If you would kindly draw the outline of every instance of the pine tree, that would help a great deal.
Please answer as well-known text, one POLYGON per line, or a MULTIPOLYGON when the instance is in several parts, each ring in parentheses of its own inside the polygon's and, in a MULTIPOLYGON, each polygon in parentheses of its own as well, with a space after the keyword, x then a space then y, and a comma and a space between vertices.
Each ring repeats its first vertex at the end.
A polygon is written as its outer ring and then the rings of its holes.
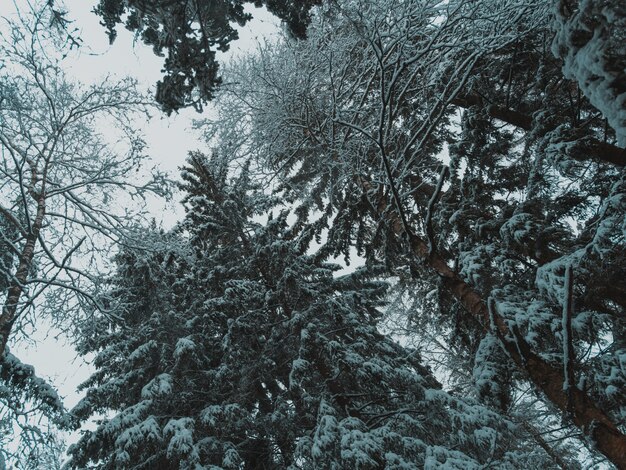
MULTIPOLYGON (((317 234, 329 230, 323 251, 348 258, 356 252, 388 267, 388 274, 406 281, 405 295, 414 296, 413 309, 405 313, 412 324, 425 325, 436 340, 445 339, 449 365, 459 373, 457 389, 480 397, 523 421, 529 408, 510 409, 530 381, 543 401, 532 424, 552 430, 561 418, 579 428, 597 448, 619 466, 625 463, 623 372, 618 365, 623 361, 624 256, 624 151, 618 144, 614 127, 576 84, 563 76, 562 64, 550 51, 555 29, 546 3, 520 4, 513 2, 455 2, 445 15, 418 2, 388 2, 373 5, 369 2, 346 2, 315 17, 305 42, 286 41, 270 50, 263 49, 228 72, 230 87, 218 98, 221 108, 220 122, 207 129, 224 146, 253 154, 259 165, 272 170, 271 181, 303 218, 318 210, 317 234), (568 266, 572 267, 573 283, 565 283, 568 266)), ((424 330, 420 328, 411 332, 418 340, 424 330)))
POLYGON ((216 51, 227 51, 230 43, 239 37, 234 25, 244 26, 253 16, 244 12, 244 3, 252 3, 257 7, 266 6, 269 11, 284 21, 294 37, 304 38, 309 20, 311 7, 319 4, 321 0, 207 0, 190 2, 181 0, 152 0, 146 1, 124 0, 100 0, 94 12, 102 18, 102 23, 107 29, 110 42, 114 41, 117 35, 116 26, 122 22, 128 30, 135 32, 146 45, 151 46, 158 57, 167 54, 164 64, 164 77, 157 83, 156 100, 167 114, 188 106, 194 106, 198 111, 213 98, 215 90, 220 84, 219 65, 216 59, 216 51))
POLYGON ((518 443, 518 427, 471 399, 455 398, 444 391, 414 350, 399 345, 377 331, 386 284, 377 279, 381 269, 370 265, 343 276, 334 276, 338 266, 326 262, 327 255, 309 253, 314 231, 308 226, 289 223, 289 213, 251 181, 249 166, 243 165, 235 176, 220 157, 208 158, 192 153, 182 174, 187 216, 173 234, 154 234, 153 252, 145 254, 126 250, 117 257, 118 272, 111 282, 111 297, 120 305, 123 322, 111 322, 111 317, 97 317, 83 326, 79 346, 81 353, 96 353, 94 375, 83 385, 87 395, 72 412, 82 421, 97 412, 108 416, 70 448, 73 469, 96 463, 102 468, 405 468, 433 468, 442 464, 454 468, 473 468, 488 462, 506 469, 545 464, 545 455, 518 443))

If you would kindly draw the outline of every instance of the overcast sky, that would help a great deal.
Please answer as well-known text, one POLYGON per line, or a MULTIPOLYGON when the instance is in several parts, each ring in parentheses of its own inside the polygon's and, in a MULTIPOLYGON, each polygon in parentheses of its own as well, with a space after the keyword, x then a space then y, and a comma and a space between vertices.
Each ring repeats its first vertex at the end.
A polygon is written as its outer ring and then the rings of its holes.
MULTIPOLYGON (((68 18, 75 22, 71 25, 77 28, 83 44, 79 51, 66 59, 63 66, 71 77, 86 84, 97 83, 106 75, 135 77, 146 89, 153 87, 161 74, 163 59, 155 56, 150 47, 134 41, 133 35, 122 27, 118 28, 118 37, 113 45, 109 45, 105 29, 99 23, 99 18, 91 12, 97 0, 65 0, 64 4, 68 12, 68 18)), ((81 358, 77 358, 72 346, 54 331, 50 332, 44 325, 39 324, 34 338, 37 343, 30 345, 21 344, 14 353, 24 362, 34 365, 38 375, 50 379, 64 397, 67 408, 73 407, 81 397, 76 392, 76 386, 89 376, 91 369, 81 358)), ((157 113, 149 122, 137 122, 137 128, 144 133, 149 153, 155 164, 175 178, 189 150, 206 148, 200 137, 191 130, 192 120, 211 116, 212 110, 209 105, 201 115, 192 110, 184 110, 169 117, 157 113)), ((217 55, 221 63, 254 48, 258 40, 276 35, 280 23, 265 10, 246 5, 255 18, 245 27, 239 29, 240 39, 232 44, 229 53, 217 55)), ((163 221, 166 226, 170 226, 181 213, 175 203, 167 206, 156 202, 151 210, 155 218, 163 221)), ((17 9, 25 10, 30 0, 0 0, 0 17, 13 17, 17 9)), ((63 4, 60 0, 55 1, 57 8, 63 4)), ((74 441, 76 436, 70 436, 69 441, 74 441)))

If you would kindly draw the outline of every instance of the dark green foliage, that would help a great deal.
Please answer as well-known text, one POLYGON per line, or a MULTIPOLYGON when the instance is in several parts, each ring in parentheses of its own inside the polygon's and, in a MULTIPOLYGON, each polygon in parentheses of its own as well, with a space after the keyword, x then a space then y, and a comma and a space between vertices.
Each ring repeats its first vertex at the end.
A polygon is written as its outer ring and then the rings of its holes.
POLYGON ((517 369, 494 343, 488 320, 460 304, 459 292, 447 286, 462 283, 477 293, 477 306, 491 297, 507 329, 505 341, 524 340, 542 359, 561 368, 563 360, 562 318, 565 268, 570 263, 575 272, 573 321, 576 377, 592 403, 600 406, 617 426, 624 425, 624 371, 617 365, 624 361, 623 311, 625 306, 624 250, 626 245, 623 221, 626 213, 623 168, 605 156, 610 149, 619 153, 614 129, 574 82, 564 77, 561 63, 552 53, 553 26, 546 2, 534 2, 526 7, 508 2, 456 2, 445 20, 419 2, 392 1, 375 3, 346 2, 314 19, 305 42, 285 41, 229 70, 228 81, 234 84, 219 97, 222 121, 210 135, 226 143, 234 127, 246 153, 250 149, 260 166, 274 170, 271 179, 279 193, 306 215, 316 209, 323 214, 317 221, 329 232, 321 251, 350 257, 357 253, 386 266, 389 274, 399 278, 397 297, 408 297, 407 308, 391 311, 389 317, 406 325, 402 332, 426 350, 436 350, 433 360, 450 376, 450 389, 479 398, 541 428, 561 428, 560 419, 533 400, 515 400, 527 391, 525 364, 517 369), (423 256, 408 247, 403 231, 434 241, 434 257, 423 256), (437 203, 428 211, 443 162, 451 167, 437 203))
POLYGON ((312 231, 288 224, 288 212, 272 208, 271 199, 251 183, 247 164, 232 178, 219 158, 192 154, 182 175, 187 216, 174 235, 154 234, 153 253, 137 253, 127 250, 117 257, 118 271, 112 282, 112 295, 119 302, 124 323, 116 323, 102 317, 84 324, 79 345, 82 354, 94 352, 97 371, 83 386, 88 394, 72 412, 83 421, 94 413, 112 410, 116 415, 100 422, 95 431, 89 431, 69 450, 75 469, 96 461, 101 468, 235 468, 258 469, 291 468, 418 468, 437 462, 462 469, 488 460, 514 467, 518 461, 536 462, 535 452, 516 453, 514 426, 475 402, 449 396, 424 366, 415 350, 402 347, 380 333, 376 327, 387 285, 375 279, 382 271, 372 265, 341 277, 333 274, 338 267, 323 260, 327 256, 309 254, 312 231))
POLYGON ((215 58, 216 51, 226 51, 231 41, 239 37, 232 24, 244 25, 252 16, 244 12, 244 3, 253 3, 258 7, 263 6, 283 20, 295 37, 304 38, 310 18, 309 10, 315 5, 319 4, 320 0, 291 1, 287 0, 150 0, 146 1, 128 0, 101 0, 94 11, 102 18, 102 24, 106 27, 111 43, 116 38, 116 25, 124 22, 126 28, 137 34, 145 44, 152 46, 155 54, 161 56, 166 54, 163 78, 157 84, 156 100, 168 114, 184 107, 193 106, 200 112, 202 105, 212 99, 216 88, 222 82, 218 72, 219 66, 215 58))

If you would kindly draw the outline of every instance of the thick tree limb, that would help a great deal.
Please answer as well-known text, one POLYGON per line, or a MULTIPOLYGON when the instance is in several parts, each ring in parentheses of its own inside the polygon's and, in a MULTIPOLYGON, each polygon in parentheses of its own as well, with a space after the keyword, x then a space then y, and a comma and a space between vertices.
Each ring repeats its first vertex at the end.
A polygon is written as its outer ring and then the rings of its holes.
POLYGON ((427 208, 427 212, 425 220, 427 239, 429 251, 429 257, 434 252, 435 246, 434 235, 432 225, 432 216, 435 206, 439 199, 443 185, 447 176, 449 171, 448 167, 444 165, 441 170, 438 182, 436 187, 430 198, 427 208))
MULTIPOLYGON (((532 127, 532 117, 527 115, 507 108, 494 105, 487 105, 485 108, 490 116, 497 119, 527 131, 530 131, 532 127)), ((485 105, 481 97, 474 95, 466 95, 462 96, 459 96, 451 100, 451 104, 465 109, 475 106, 483 106, 485 105)))
MULTIPOLYGON (((626 149, 590 137, 577 142, 572 142, 572 150, 567 152, 569 156, 578 160, 595 159, 617 166, 626 166, 626 149)), ((467 95, 457 97, 450 101, 452 105, 466 109, 472 106, 484 106, 489 116, 527 131, 532 129, 533 121, 532 117, 526 114, 500 106, 484 104, 482 98, 476 95, 467 95)))

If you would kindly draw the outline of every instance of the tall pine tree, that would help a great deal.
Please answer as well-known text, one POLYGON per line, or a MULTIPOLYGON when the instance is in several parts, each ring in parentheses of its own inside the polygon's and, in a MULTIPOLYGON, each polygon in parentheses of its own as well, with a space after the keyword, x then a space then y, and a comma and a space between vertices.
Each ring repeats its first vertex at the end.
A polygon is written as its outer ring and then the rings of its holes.
MULTIPOLYGON (((429 331, 430 348, 444 342, 447 371, 456 376, 454 389, 475 395, 528 424, 562 441, 561 417, 572 426, 567 433, 580 435, 620 467, 626 464, 626 438, 624 434, 624 279, 624 149, 618 146, 615 127, 577 84, 563 75, 563 63, 553 55, 554 13, 545 2, 451 2, 444 12, 429 4, 388 0, 384 2, 344 2, 315 17, 305 42, 284 41, 234 66, 227 73, 229 86, 219 98, 221 120, 205 128, 226 148, 254 155, 260 166, 271 170, 271 181, 304 219, 320 211, 319 232, 329 229, 323 250, 348 257, 355 252, 386 265, 388 274, 406 281, 405 297, 412 297, 411 308, 402 312, 410 327, 409 336, 420 342, 429 331)), ((620 51, 612 46, 605 52, 612 57, 620 51)), ((584 16, 572 15, 575 24, 584 16)))
POLYGON ((235 468, 258 469, 291 468, 477 468, 487 463, 505 468, 544 465, 549 461, 543 452, 523 447, 514 425, 473 400, 448 395, 421 362, 417 351, 396 344, 377 330, 386 285, 377 279, 380 270, 372 265, 342 276, 333 275, 339 267, 326 262, 327 255, 310 253, 314 226, 289 222, 289 213, 251 181, 248 164, 232 175, 222 159, 194 153, 183 170, 186 218, 172 234, 155 234, 150 254, 126 250, 117 257, 118 271, 111 281, 111 295, 118 307, 120 322, 98 315, 82 327, 79 349, 83 353, 95 353, 96 372, 83 386, 87 394, 72 412, 82 421, 99 412, 105 416, 70 449, 72 468, 81 468, 92 463, 102 468, 235 468))

